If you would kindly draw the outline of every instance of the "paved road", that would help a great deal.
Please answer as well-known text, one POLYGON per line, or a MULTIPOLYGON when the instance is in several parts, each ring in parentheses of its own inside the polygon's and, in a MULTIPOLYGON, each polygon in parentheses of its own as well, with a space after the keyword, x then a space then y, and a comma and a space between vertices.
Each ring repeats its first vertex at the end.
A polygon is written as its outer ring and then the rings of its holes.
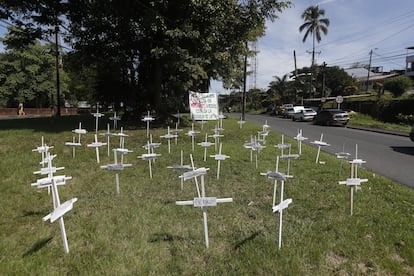
POLYGON ((310 138, 304 143, 309 144, 310 141, 319 140, 322 132, 324 136, 323 140, 332 145, 323 149, 332 154, 342 151, 345 143, 345 151, 351 153, 353 157, 355 153, 355 145, 358 144, 358 157, 368 162, 363 166, 376 173, 384 176, 392 180, 414 189, 414 144, 408 137, 404 137, 393 135, 348 128, 319 126, 306 122, 294 122, 290 120, 272 116, 260 115, 252 115, 246 114, 246 120, 252 121, 262 125, 267 120, 272 130, 290 137, 296 136, 298 129, 302 129, 304 136, 310 138))

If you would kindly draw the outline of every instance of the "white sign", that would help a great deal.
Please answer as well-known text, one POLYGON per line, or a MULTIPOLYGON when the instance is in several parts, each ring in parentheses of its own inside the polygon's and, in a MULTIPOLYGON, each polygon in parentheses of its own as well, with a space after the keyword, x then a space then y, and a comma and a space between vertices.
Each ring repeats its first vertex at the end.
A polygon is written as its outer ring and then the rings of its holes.
POLYGON ((200 198, 194 198, 194 207, 204 207, 217 206, 217 198, 215 197, 202 197, 200 198))
POLYGON ((343 101, 343 97, 339 95, 339 97, 338 95, 335 99, 338 104, 341 104, 343 101))
POLYGON ((194 120, 216 120, 219 118, 218 105, 218 99, 217 94, 213 93, 198 93, 190 91, 189 94, 189 102, 191 117, 194 120))

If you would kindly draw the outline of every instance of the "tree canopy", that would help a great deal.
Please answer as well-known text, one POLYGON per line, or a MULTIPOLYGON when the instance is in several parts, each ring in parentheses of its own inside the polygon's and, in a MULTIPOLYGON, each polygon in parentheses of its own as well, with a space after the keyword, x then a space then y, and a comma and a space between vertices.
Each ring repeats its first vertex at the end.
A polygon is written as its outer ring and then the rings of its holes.
POLYGON ((229 86, 236 85, 241 82, 241 74, 244 56, 247 50, 244 42, 254 40, 264 34, 266 20, 275 20, 278 13, 290 6, 291 1, 263 0, 134 0, 116 1, 106 0, 92 1, 88 0, 42 1, 2 1, 0 16, 12 21, 23 30, 26 35, 15 41, 16 45, 27 45, 30 39, 47 35, 58 27, 76 53, 76 61, 78 68, 93 70, 96 78, 95 87, 97 100, 110 102, 122 101, 139 106, 151 105, 155 109, 160 110, 161 104, 174 102, 183 103, 181 99, 188 90, 207 92, 211 79, 222 80, 229 86))

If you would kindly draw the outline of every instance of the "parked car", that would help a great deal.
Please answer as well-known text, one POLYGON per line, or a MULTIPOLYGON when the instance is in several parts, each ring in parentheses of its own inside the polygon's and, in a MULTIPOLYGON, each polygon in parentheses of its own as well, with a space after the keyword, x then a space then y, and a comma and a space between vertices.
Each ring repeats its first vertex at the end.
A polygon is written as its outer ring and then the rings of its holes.
POLYGON ((413 141, 414 143, 414 123, 413 125, 410 133, 410 137, 411 141, 413 141))
POLYGON ((292 118, 293 114, 296 113, 301 112, 299 111, 304 110, 304 107, 302 106, 294 106, 292 107, 286 108, 284 112, 284 117, 287 118, 292 118))
POLYGON ((326 109, 321 111, 315 116, 313 120, 314 124, 327 125, 340 125, 344 126, 348 123, 350 118, 348 113, 347 112, 340 109, 326 109))
POLYGON ((312 121, 313 119, 317 114, 313 109, 309 108, 305 108, 297 112, 293 113, 292 116, 292 120, 295 121, 312 121))

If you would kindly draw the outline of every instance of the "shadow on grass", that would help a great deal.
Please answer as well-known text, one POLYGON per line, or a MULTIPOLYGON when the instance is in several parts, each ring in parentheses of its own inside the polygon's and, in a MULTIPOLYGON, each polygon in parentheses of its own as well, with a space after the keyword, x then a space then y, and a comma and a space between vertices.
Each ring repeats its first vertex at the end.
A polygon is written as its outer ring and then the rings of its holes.
POLYGON ((42 216, 47 212, 33 211, 24 211, 22 215, 22 217, 26 217, 33 216, 42 215, 42 216))
POLYGON ((148 241, 148 242, 152 243, 157 242, 162 242, 160 241, 167 242, 179 241, 183 240, 183 237, 177 236, 167 233, 155 233, 151 235, 148 241))
POLYGON ((395 151, 401 153, 414 156, 414 145, 413 147, 397 146, 393 146, 390 148, 395 151))
POLYGON ((235 245, 233 248, 233 250, 237 250, 244 246, 247 242, 254 240, 259 234, 261 234, 262 231, 260 230, 261 231, 257 231, 253 233, 249 236, 242 240, 236 244, 235 245))
POLYGON ((48 237, 50 238, 46 238, 39 241, 34 244, 31 249, 30 249, 22 255, 22 257, 26 257, 31 255, 35 253, 41 249, 49 243, 54 238, 52 237, 48 237))
MULTIPOLYGON (((79 127, 79 122, 83 123, 81 127, 91 132, 95 130, 96 126, 95 117, 91 114, 81 114, 79 115, 75 115, 55 117, 34 117, 18 118, 4 119, 0 120, 0 130, 31 130, 40 132, 57 133, 66 131, 70 131, 79 127)), ((146 129, 146 124, 139 118, 135 118, 125 121, 121 121, 118 125, 118 130, 122 126, 125 130, 138 129, 146 129)), ((114 114, 108 113, 99 120, 98 130, 105 130, 108 123, 112 129, 113 122, 108 119, 114 114)), ((166 118, 158 118, 151 124, 151 128, 164 127, 166 123, 166 118)))

